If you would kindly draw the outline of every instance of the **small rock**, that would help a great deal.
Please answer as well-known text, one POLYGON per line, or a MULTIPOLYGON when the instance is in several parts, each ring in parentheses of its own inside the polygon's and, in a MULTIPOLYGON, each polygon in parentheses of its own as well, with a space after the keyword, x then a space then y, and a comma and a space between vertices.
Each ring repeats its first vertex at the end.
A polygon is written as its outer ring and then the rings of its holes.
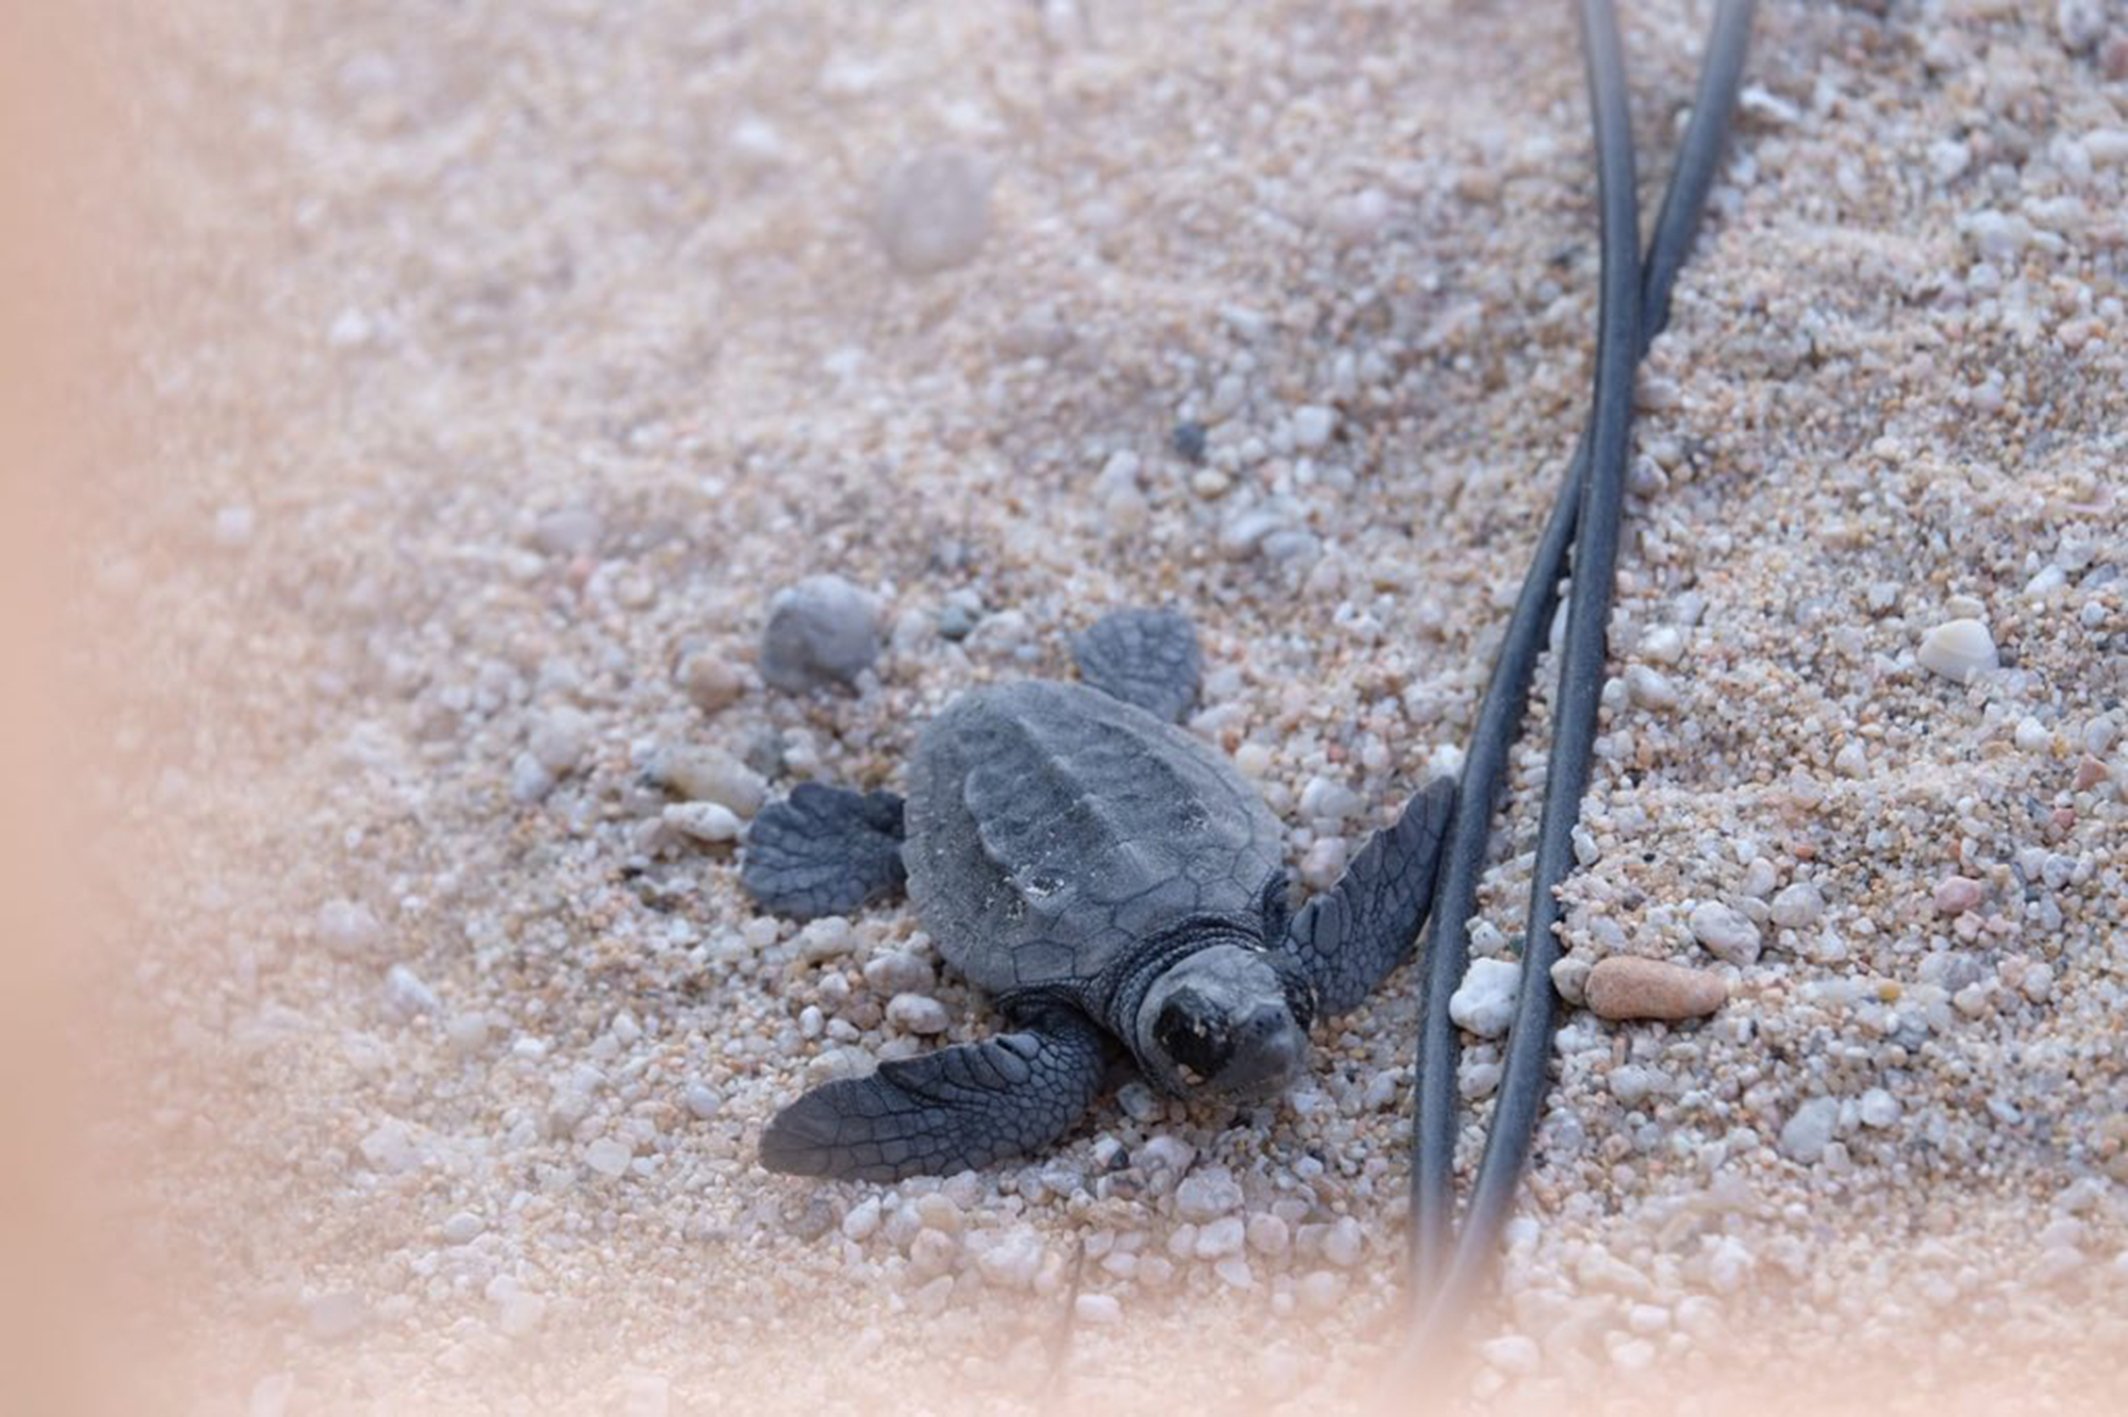
POLYGON ((1804 929, 1816 923, 1824 914, 1825 902, 1815 883, 1798 880, 1774 895, 1770 908, 1770 916, 1776 926, 1789 929, 1804 929))
POLYGON ((850 685, 875 662, 880 652, 877 604, 863 590, 837 575, 812 576, 778 593, 772 600, 760 650, 760 670, 769 686, 794 695, 833 684, 850 685))
POLYGON ((1937 882, 1932 894, 1934 907, 1941 915, 1954 916, 1977 909, 1985 900, 1985 888, 1981 882, 1959 875, 1951 875, 1937 882))
POLYGON ((1586 1003, 1586 984, 1593 967, 1587 959, 1567 954, 1556 961, 1550 971, 1554 987, 1561 1000, 1570 1006, 1581 1007, 1586 1003))
POLYGON ((1917 653, 1918 662, 1933 673, 1960 683, 1968 682, 1975 674, 1995 669, 1999 663, 1997 648, 1986 625, 1977 619, 1963 618, 1948 621, 1929 630, 1923 638, 1917 653))
POLYGON ((707 715, 718 714, 736 702, 745 692, 745 680, 741 671, 719 655, 705 652, 690 656, 683 664, 680 677, 685 693, 700 711, 707 715))
POLYGON ((393 964, 387 973, 385 991, 388 1004, 403 1017, 410 1018, 423 1013, 433 1014, 441 1011, 441 1002, 432 989, 404 964, 393 964))
POLYGON ((1170 444, 1177 455, 1192 463, 1201 463, 1206 454, 1208 439, 1208 430, 1202 422, 1187 420, 1177 423, 1171 431, 1170 444))
POLYGON ((1519 963, 1498 959, 1478 959, 1471 961, 1463 981, 1450 1000, 1451 1018, 1460 1027, 1482 1038, 1497 1038, 1506 1034, 1513 1019, 1521 972, 1519 963))
POLYGON ((551 510, 540 516, 534 527, 532 542, 543 552, 560 559, 595 555, 604 532, 603 520, 594 509, 580 504, 551 510))
POLYGON ((1111 1327, 1121 1323, 1123 1316, 1120 1302, 1113 1295, 1094 1293, 1080 1293, 1074 1301, 1074 1316, 1077 1321, 1093 1327, 1111 1327))
POLYGON ((524 805, 533 805, 543 801, 556 785, 555 775, 545 768, 530 751, 520 752, 512 761, 509 778, 509 790, 512 800, 524 805))
POLYGON ((704 1083, 692 1082, 683 1089, 682 1097, 683 1103, 691 1115, 701 1120, 708 1120, 715 1117, 722 1110, 723 1100, 720 1094, 704 1083))
POLYGON ((486 1221, 479 1215, 470 1211, 461 1211, 455 1213, 444 1222, 441 1231, 444 1240, 451 1245, 465 1245, 486 1231, 486 1221))
POLYGON ((1195 1246, 1196 1257, 1205 1260, 1215 1260, 1239 1253, 1246 1242, 1246 1228, 1241 1216, 1227 1215, 1205 1223, 1198 1231, 1195 1246))
POLYGON ((1295 409, 1292 418, 1292 428, 1295 447, 1304 450, 1318 449, 1328 442, 1336 426, 1336 413, 1334 409, 1318 405, 1304 405, 1295 409))
POLYGON ((844 1217, 840 1227, 843 1235, 853 1242, 861 1243, 870 1238, 880 1227, 882 1207, 880 1198, 876 1195, 867 1197, 851 1208, 844 1217))
POLYGON ((1350 1216, 1338 1218, 1323 1238, 1322 1251, 1325 1259, 1341 1268, 1350 1269, 1359 1263, 1365 1253, 1365 1234, 1356 1218, 1350 1216))
POLYGON ((255 512, 249 505, 233 504, 218 508, 213 521, 213 536, 215 543, 225 549, 236 550, 247 546, 253 538, 256 524, 255 512))
POLYGON ((453 1015, 446 1025, 446 1039, 451 1051, 460 1057, 470 1057, 485 1049, 492 1027, 485 1013, 480 1010, 466 1010, 453 1015))
POLYGON ((1882 1088, 1873 1088, 1866 1091, 1859 1100, 1858 1111, 1859 1119, 1863 1125, 1876 1129, 1891 1127, 1899 1119, 1902 1110, 1896 1098, 1888 1091, 1882 1088))
POLYGON ((862 973, 867 986, 876 993, 890 997, 902 994, 927 994, 935 985, 935 971, 925 959, 906 951, 894 950, 875 955, 864 964, 862 973))
POLYGON ((1525 1376, 1536 1372, 1540 1364, 1541 1354, 1537 1343, 1527 1336, 1510 1333, 1482 1343, 1480 1351, 1485 1362, 1500 1371, 1515 1376, 1525 1376))
POLYGON ((950 1025, 950 1018, 944 1006, 934 999, 920 994, 902 993, 894 996, 887 1005, 885 1012, 887 1020, 907 1032, 925 1036, 932 1036, 946 1032, 950 1025))
POLYGON ((763 777, 728 753, 709 748, 678 747, 656 754, 645 772, 656 785, 686 800, 718 803, 742 817, 753 817, 767 798, 768 786, 763 777))
POLYGON ((591 1142, 584 1148, 583 1159, 595 1172, 610 1177, 618 1177, 627 1171, 633 1159, 633 1149, 628 1143, 612 1137, 601 1137, 591 1142))
POLYGON ((998 1235, 976 1258, 977 1268, 987 1281, 1002 1288, 1021 1291, 1031 1289, 1040 1271, 1045 1255, 1043 1242, 1035 1230, 1028 1225, 1017 1225, 998 1235))
POLYGON ((1679 694, 1674 684, 1668 677, 1649 667, 1642 665, 1628 666, 1625 675, 1625 683, 1628 696, 1632 703, 1641 708, 1658 711, 1675 708, 1679 702, 1679 694))
POLYGON ((1695 939, 1712 954, 1728 963, 1744 967, 1755 963, 1763 949, 1759 927, 1735 908, 1716 902, 1705 902, 1696 907, 1688 918, 1688 926, 1695 939))
POLYGON ((557 706, 542 714, 531 727, 527 748, 534 760, 549 773, 558 778, 575 770, 588 750, 592 735, 592 721, 583 711, 566 706, 557 706))
POLYGON ((1832 1140, 1839 1116, 1839 1103, 1835 1098, 1819 1097, 1803 1103, 1784 1124, 1779 1135, 1779 1147, 1784 1154, 1804 1165, 1819 1161, 1832 1140))
POLYGON ((1725 1004, 1729 989, 1718 975, 1662 961, 1629 956, 1610 956, 1594 964, 1583 987, 1589 1008, 1601 1018, 1616 1021, 1640 1019, 1674 1021, 1709 1015, 1725 1004))
POLYGON ((953 148, 929 150, 889 171, 880 184, 873 227, 893 265, 907 275, 927 275, 963 265, 974 257, 988 232, 992 176, 974 156, 953 148))
POLYGON ((1243 1199, 1240 1187, 1225 1167, 1211 1167, 1187 1177, 1175 1188, 1176 1211, 1187 1221, 1202 1222, 1217 1219, 1239 1208, 1243 1199))
POLYGON ((730 808, 714 802, 685 802, 669 804, 663 809, 662 819, 667 826, 693 840, 709 843, 726 843, 736 840, 743 830, 743 822, 730 808))
POLYGON ((385 935, 381 924, 367 906, 343 899, 324 902, 319 911, 316 926, 319 938, 328 950, 341 957, 357 957, 375 952, 384 942, 385 935))
POLYGON ((1267 1212, 1252 1215, 1247 1222, 1247 1241, 1251 1249, 1268 1257, 1277 1258, 1288 1253, 1291 1243, 1290 1227, 1281 1216, 1267 1212))

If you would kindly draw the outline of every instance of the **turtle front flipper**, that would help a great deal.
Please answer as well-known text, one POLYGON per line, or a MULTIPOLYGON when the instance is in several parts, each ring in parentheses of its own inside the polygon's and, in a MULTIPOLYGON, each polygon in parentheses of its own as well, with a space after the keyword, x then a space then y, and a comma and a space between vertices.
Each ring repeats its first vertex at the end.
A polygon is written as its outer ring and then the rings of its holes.
POLYGON ((1163 609, 1125 609, 1108 614, 1072 639, 1073 654, 1085 683, 1148 711, 1165 721, 1180 722, 1197 699, 1201 677, 1201 657, 1194 623, 1178 611, 1163 609))
POLYGON ((1454 810, 1456 787, 1452 778, 1438 778, 1411 799, 1396 825, 1375 833, 1334 888, 1310 900, 1292 920, 1280 949, 1297 963, 1314 986, 1321 1016, 1332 1016, 1357 1006, 1410 951, 1430 906, 1443 841, 1454 810))
POLYGON ((809 1092, 777 1114, 760 1139, 760 1161, 770 1170, 791 1174, 887 1181, 917 1174, 949 1174, 1043 1148, 1069 1130, 1098 1094, 1105 1068, 1106 1036, 1082 1014, 1059 1007, 1031 1020, 1028 1029, 884 1064, 871 1076, 830 1082, 809 1092))
POLYGON ((763 909, 798 920, 847 913, 900 892, 906 879, 902 858, 903 799, 884 790, 866 794, 803 782, 786 799, 763 808, 748 831, 741 884, 763 909))

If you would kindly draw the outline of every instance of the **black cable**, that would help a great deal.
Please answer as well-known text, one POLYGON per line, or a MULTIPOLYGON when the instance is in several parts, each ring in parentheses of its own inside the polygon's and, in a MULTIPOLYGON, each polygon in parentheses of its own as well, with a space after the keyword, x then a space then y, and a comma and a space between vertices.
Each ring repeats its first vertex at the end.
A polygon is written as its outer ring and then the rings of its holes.
MULTIPOLYGON (((1416 1075, 1411 1220, 1412 1291, 1423 1303, 1440 1281, 1452 1225, 1459 1038, 1447 1007, 1468 963, 1468 926, 1484 867, 1491 822, 1505 778, 1508 753, 1520 730, 1534 669, 1552 616, 1588 472, 1588 429, 1584 429, 1515 606, 1481 706, 1461 779, 1461 805, 1451 830, 1432 914, 1427 945, 1416 1075)), ((1729 130, 1751 29, 1755 0, 1719 0, 1692 110, 1641 271, 1641 355, 1667 322, 1671 291, 1698 225, 1729 130)))

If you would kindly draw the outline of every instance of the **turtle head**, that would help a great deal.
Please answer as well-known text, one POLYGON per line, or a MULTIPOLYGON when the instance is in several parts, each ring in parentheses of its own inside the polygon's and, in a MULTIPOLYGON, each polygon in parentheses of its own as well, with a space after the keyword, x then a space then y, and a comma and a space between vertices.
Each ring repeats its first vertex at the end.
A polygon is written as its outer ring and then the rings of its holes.
POLYGON ((1183 957, 1155 980, 1136 1013, 1134 1051, 1157 1085, 1174 1094, 1203 1087, 1238 1095, 1269 1095, 1283 1088, 1302 1069, 1311 1010, 1306 986, 1261 949, 1237 944, 1216 944, 1183 957))

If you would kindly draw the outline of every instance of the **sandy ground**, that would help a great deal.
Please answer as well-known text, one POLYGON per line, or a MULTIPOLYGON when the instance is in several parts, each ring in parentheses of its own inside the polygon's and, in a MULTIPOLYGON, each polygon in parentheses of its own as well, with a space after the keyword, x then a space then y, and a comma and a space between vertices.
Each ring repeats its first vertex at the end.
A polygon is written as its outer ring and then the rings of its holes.
MULTIPOLYGON (((1182 1109, 1125 1088, 1049 1158, 941 1183, 803 1185, 753 1164, 760 1124, 813 1078, 927 1045, 884 1018, 885 981, 916 979, 968 1039, 991 1022, 899 906, 796 934, 748 910, 730 849, 675 836, 648 768, 687 747, 730 755, 768 778, 891 785, 918 723, 961 688, 996 676, 1068 673, 1064 636, 1115 605, 1179 603, 1202 625, 1210 674, 1198 729, 1233 751, 1292 827, 1294 864, 1318 880, 1459 744, 1586 394, 1596 253, 1580 65, 1567 6, 1518 4, 741 3, 371 0, 116 12, 97 40, 124 131, 134 237, 121 378, 96 391, 77 661, 110 709, 79 723, 94 891, 117 907, 89 1021, 115 1290, 97 1311, 136 1409, 229 1412, 1248 1409, 1333 1410, 1363 1399, 1395 1332, 1415 1000, 1411 971, 1317 1037, 1312 1079, 1275 1107, 1182 1109), (854 693, 767 691, 752 668, 770 594, 810 572, 838 572, 877 597, 888 644, 854 693), (928 275, 896 268, 891 173, 930 152, 965 154, 987 220, 979 247, 928 275), (1178 421, 1206 426, 1202 463, 1175 450, 1178 421)), ((1492 1406, 1713 1410, 1743 1391, 1833 1410, 2088 1410, 2128 1344, 2128 883, 2124 883, 2123 187, 2128 178, 2128 20, 2101 4, 1764 4, 1739 139, 1644 384, 1605 720, 1568 910, 1571 959, 1647 954, 1722 973, 1731 1000, 1704 1025, 1611 1025, 1568 1011, 1555 1092, 1474 1381, 1492 1406), (2000 662, 1961 682, 1916 659, 1931 629, 1983 620, 2000 662)), ((1645 204, 1652 207, 1691 84, 1708 5, 1627 6, 1645 204)), ((1477 951, 1512 955, 1542 741, 1523 751, 1477 951)), ((1483 1117, 1494 1045, 1468 1038, 1461 1084, 1483 1117)))

